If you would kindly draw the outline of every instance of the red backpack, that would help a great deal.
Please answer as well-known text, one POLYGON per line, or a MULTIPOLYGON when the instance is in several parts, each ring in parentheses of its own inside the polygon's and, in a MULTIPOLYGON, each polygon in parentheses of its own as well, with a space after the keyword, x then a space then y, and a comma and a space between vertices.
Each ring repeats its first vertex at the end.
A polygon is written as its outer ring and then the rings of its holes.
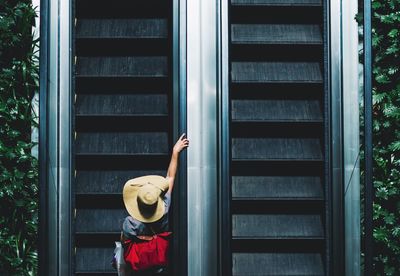
POLYGON ((142 271, 151 268, 161 266, 168 266, 168 257, 169 239, 172 232, 162 232, 164 233, 155 234, 151 239, 147 240, 142 240, 138 239, 132 240, 129 239, 124 241, 124 256, 125 262, 130 264, 132 270, 137 271, 142 271))

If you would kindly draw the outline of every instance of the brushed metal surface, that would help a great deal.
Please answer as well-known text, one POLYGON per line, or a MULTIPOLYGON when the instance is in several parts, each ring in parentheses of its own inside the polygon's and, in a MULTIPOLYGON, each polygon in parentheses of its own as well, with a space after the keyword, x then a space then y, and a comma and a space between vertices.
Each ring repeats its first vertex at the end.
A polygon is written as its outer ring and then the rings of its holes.
POLYGON ((361 275, 361 246, 360 241, 361 237, 360 220, 360 179, 359 156, 360 147, 359 126, 359 89, 359 84, 358 25, 354 18, 358 10, 358 2, 354 0, 350 1, 342 1, 342 36, 343 84, 343 143, 344 189, 345 255, 345 275, 349 276, 352 275, 357 276, 361 275), (352 39, 345 39, 348 37, 352 39))
POLYGON ((331 222, 332 220, 332 241, 332 254, 331 271, 332 275, 344 274, 344 258, 343 253, 344 227, 343 220, 344 206, 343 202, 344 188, 344 183, 343 178, 344 174, 343 167, 343 122, 343 89, 342 85, 344 76, 343 72, 342 55, 342 20, 341 16, 342 10, 342 1, 329 1, 329 17, 328 21, 329 31, 329 54, 330 65, 329 63, 330 79, 329 85, 330 92, 329 107, 331 132, 330 137, 331 165, 331 177, 330 182, 332 193, 331 199, 332 203, 331 222))
POLYGON ((216 119, 217 115, 217 75, 216 36, 217 32, 216 3, 211 0, 203 1, 187 1, 187 98, 187 113, 188 137, 191 143, 188 152, 188 259, 188 275, 194 276, 201 275, 213 276, 217 273, 217 167, 217 123, 216 119))
POLYGON ((70 112, 71 104, 71 10, 70 1, 60 1, 51 3, 49 13, 49 76, 48 105, 49 111, 48 122, 48 152, 49 156, 48 169, 48 181, 49 185, 48 202, 49 217, 48 224, 48 248, 49 264, 48 271, 49 275, 68 275, 72 274, 70 265, 71 257, 71 157, 71 114, 70 112))
POLYGON ((72 34, 71 30, 72 26, 72 1, 59 1, 59 56, 59 116, 60 120, 59 131, 59 163, 60 175, 59 182, 59 218, 59 234, 58 239, 60 244, 59 253, 59 276, 70 275, 72 272, 72 226, 72 179, 73 172, 71 171, 72 167, 72 131, 72 91, 71 87, 72 75, 72 60, 71 51, 72 43, 71 38, 72 34))
POLYGON ((58 275, 58 253, 59 249, 58 238, 58 214, 57 201, 59 172, 58 167, 58 125, 59 123, 57 115, 58 111, 58 79, 59 77, 57 69, 59 65, 58 54, 58 11, 57 3, 53 5, 50 5, 49 14, 49 33, 48 37, 49 43, 49 66, 48 73, 49 71, 48 100, 48 131, 47 135, 48 137, 48 165, 47 163, 48 171, 47 179, 48 185, 48 222, 47 253, 49 265, 47 271, 48 275, 58 275))

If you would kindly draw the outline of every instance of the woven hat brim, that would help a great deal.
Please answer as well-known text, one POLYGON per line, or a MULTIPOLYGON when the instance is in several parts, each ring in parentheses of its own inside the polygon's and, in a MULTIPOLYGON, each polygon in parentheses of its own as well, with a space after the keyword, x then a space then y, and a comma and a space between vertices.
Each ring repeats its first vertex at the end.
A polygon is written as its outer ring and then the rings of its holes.
POLYGON ((137 195, 128 199, 124 200, 125 206, 129 214, 134 218, 142 222, 149 223, 157 221, 162 218, 165 212, 165 207, 164 202, 160 197, 158 200, 156 208, 154 212, 151 216, 143 216, 143 215, 140 211, 138 204, 137 195))
POLYGON ((153 214, 150 216, 144 216, 140 211, 138 203, 137 197, 140 187, 135 184, 144 184, 149 182, 158 187, 165 192, 168 187, 168 182, 164 177, 156 175, 150 175, 148 176, 144 176, 128 180, 124 186, 123 191, 123 199, 125 207, 129 214, 134 218, 142 222, 149 223, 154 222, 160 219, 164 215, 165 211, 165 206, 164 202, 161 197, 158 198, 158 202, 153 214))

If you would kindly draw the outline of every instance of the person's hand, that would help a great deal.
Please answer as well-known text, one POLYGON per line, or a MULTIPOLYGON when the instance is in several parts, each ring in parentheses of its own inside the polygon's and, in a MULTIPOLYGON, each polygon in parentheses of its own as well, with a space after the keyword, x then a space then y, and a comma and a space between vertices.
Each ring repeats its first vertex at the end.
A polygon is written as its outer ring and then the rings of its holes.
POLYGON ((181 151, 189 146, 189 140, 185 137, 185 133, 181 135, 181 136, 176 143, 173 148, 173 153, 180 153, 181 151))

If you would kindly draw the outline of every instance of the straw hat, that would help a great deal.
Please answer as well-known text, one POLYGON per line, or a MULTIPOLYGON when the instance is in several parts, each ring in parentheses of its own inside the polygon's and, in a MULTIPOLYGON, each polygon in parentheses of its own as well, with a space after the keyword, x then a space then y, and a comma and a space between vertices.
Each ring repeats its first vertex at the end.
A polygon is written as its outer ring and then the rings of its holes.
POLYGON ((168 189, 169 185, 165 177, 154 175, 149 175, 128 180, 124 186, 123 191, 123 200, 128 213, 134 218, 142 222, 149 223, 159 220, 165 214, 165 205, 163 199, 161 198, 168 189))

